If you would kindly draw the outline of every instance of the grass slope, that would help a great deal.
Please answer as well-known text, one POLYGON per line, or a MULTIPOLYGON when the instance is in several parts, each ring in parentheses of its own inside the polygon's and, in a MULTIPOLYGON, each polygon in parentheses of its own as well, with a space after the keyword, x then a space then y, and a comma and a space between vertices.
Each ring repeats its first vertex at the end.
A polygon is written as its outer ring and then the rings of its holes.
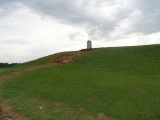
POLYGON ((105 48, 99 49, 92 51, 88 54, 84 55, 70 63, 62 65, 40 69, 27 73, 22 74, 14 77, 0 85, 0 93, 3 99, 9 99, 11 104, 15 110, 29 117, 33 120, 64 119, 92 119, 97 119, 96 115, 102 113, 109 117, 118 119, 123 120, 145 120, 143 119, 151 120, 160 119, 160 72, 160 45, 152 45, 148 46, 130 47, 109 48, 105 48), (42 105, 43 109, 39 109, 42 105))
POLYGON ((31 61, 17 65, 13 67, 5 68, 0 68, 0 76, 4 75, 11 72, 18 71, 28 68, 37 66, 41 66, 50 64, 50 60, 57 60, 61 59, 64 55, 68 54, 70 52, 64 52, 60 53, 57 53, 53 55, 51 55, 44 57, 40 58, 36 60, 31 61))

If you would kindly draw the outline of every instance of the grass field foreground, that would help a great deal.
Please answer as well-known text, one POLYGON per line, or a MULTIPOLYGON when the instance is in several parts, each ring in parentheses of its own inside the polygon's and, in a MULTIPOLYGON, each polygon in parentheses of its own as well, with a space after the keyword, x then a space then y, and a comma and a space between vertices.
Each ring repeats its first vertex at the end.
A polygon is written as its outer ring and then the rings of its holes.
POLYGON ((0 91, 1 99, 8 99, 11 101, 9 103, 13 106, 14 110, 34 120, 63 119, 81 119, 79 120, 97 119, 99 114, 103 114, 107 117, 123 120, 153 120, 160 119, 160 71, 160 45, 152 45, 148 46, 129 47, 109 48, 105 48, 94 50, 89 53, 82 56, 72 62, 62 65, 48 67, 36 70, 16 76, 8 80, 0 85, 0 91))

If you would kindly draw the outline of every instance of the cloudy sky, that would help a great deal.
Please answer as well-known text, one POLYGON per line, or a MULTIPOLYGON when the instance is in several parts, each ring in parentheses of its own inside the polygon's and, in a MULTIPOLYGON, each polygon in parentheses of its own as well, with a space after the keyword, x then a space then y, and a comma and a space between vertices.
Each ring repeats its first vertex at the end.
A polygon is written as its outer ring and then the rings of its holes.
POLYGON ((93 43, 93 47, 101 47, 124 46, 140 45, 155 44, 160 44, 160 0, 0 0, 0 62, 24 62, 48 55, 58 52, 65 51, 78 50, 86 47, 86 42, 89 38, 93 43))

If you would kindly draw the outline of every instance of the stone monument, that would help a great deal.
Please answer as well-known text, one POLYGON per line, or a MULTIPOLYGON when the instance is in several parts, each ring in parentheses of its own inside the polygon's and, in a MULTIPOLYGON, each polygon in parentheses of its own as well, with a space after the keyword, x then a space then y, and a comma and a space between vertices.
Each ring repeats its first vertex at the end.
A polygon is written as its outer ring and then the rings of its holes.
POLYGON ((92 42, 93 41, 89 40, 87 42, 87 49, 92 49, 92 42))

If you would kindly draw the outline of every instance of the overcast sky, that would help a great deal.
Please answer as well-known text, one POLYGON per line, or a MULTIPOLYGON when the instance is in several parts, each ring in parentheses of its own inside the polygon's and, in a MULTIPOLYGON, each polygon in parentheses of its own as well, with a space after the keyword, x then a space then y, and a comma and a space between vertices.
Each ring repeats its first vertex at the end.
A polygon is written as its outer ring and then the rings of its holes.
POLYGON ((123 46, 141 45, 154 44, 160 44, 160 0, 0 0, 0 62, 24 62, 48 55, 63 51, 79 50, 80 49, 86 48, 86 42, 89 38, 93 43, 93 47, 100 47, 123 46))

